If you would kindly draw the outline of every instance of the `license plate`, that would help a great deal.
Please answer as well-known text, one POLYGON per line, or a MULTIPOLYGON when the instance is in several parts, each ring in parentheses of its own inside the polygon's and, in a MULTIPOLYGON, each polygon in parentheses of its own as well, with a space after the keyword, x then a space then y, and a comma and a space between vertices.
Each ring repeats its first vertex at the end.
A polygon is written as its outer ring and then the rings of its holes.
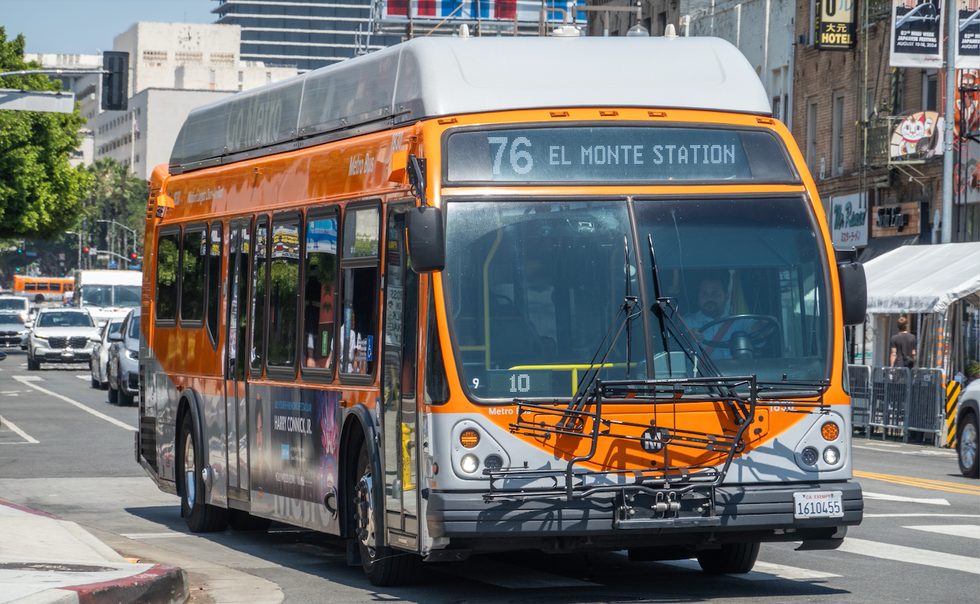
POLYGON ((844 516, 842 500, 842 493, 838 491, 815 491, 811 492, 794 493, 794 518, 800 519, 819 518, 838 518, 844 516))

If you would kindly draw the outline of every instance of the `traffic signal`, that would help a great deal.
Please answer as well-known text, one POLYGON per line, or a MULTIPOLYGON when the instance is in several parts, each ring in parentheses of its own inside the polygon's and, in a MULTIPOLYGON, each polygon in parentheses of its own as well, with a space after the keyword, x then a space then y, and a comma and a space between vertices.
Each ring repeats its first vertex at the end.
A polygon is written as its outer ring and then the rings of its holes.
POLYGON ((103 55, 103 76, 101 106, 102 110, 126 110, 128 106, 128 74, 129 52, 123 52, 105 51, 103 55))
POLYGON ((83 247, 83 253, 85 254, 89 254, 90 252, 90 248, 86 246, 87 247, 83 247))
POLYGON ((132 252, 130 255, 131 260, 135 260, 134 261, 138 258, 138 254, 136 252, 132 252))

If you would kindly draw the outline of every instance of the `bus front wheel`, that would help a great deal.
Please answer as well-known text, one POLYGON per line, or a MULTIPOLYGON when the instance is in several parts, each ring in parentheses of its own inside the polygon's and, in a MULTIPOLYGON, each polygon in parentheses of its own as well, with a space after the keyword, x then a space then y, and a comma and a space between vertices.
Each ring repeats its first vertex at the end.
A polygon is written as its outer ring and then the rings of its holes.
POLYGON ((378 491, 375 487, 366 443, 362 443, 358 457, 355 476, 358 482, 354 485, 354 530, 363 569, 371 583, 376 586, 393 586, 410 584, 415 582, 420 571, 421 559, 419 555, 395 550, 383 544, 383 537, 380 533, 381 526, 379 522, 380 516, 378 491))
POLYGON ((178 478, 181 482, 181 514, 191 532, 200 533, 223 531, 228 521, 228 510, 205 503, 205 487, 202 475, 202 469, 197 462, 197 453, 198 443, 192 427, 190 413, 184 416, 181 426, 180 437, 182 457, 179 467, 181 471, 178 478))
POLYGON ((703 571, 709 575, 732 574, 743 574, 751 571, 757 559, 760 549, 760 543, 735 543, 723 544, 720 549, 699 551, 697 555, 697 559, 703 571))

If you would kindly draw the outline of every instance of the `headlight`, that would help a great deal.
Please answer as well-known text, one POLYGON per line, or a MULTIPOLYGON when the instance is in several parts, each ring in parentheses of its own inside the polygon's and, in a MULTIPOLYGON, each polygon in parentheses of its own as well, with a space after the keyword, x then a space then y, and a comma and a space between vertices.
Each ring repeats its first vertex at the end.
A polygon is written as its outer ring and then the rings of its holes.
POLYGON ((47 342, 47 337, 34 334, 35 341, 36 340, 40 340, 46 342, 47 342))
POLYGON ((823 459, 827 464, 832 466, 837 464, 840 460, 840 453, 837 448, 831 446, 826 448, 823 453, 823 459))
POLYGON ((477 471, 479 464, 478 458, 472 454, 468 454, 463 456, 460 463, 460 467, 462 471, 468 474, 472 474, 477 471))
POLYGON ((134 360, 138 360, 139 356, 139 352, 127 349, 125 354, 129 359, 134 360))
POLYGON ((812 447, 806 447, 802 452, 802 458, 803 462, 809 466, 813 466, 817 464, 818 458, 818 453, 816 449, 812 447))

